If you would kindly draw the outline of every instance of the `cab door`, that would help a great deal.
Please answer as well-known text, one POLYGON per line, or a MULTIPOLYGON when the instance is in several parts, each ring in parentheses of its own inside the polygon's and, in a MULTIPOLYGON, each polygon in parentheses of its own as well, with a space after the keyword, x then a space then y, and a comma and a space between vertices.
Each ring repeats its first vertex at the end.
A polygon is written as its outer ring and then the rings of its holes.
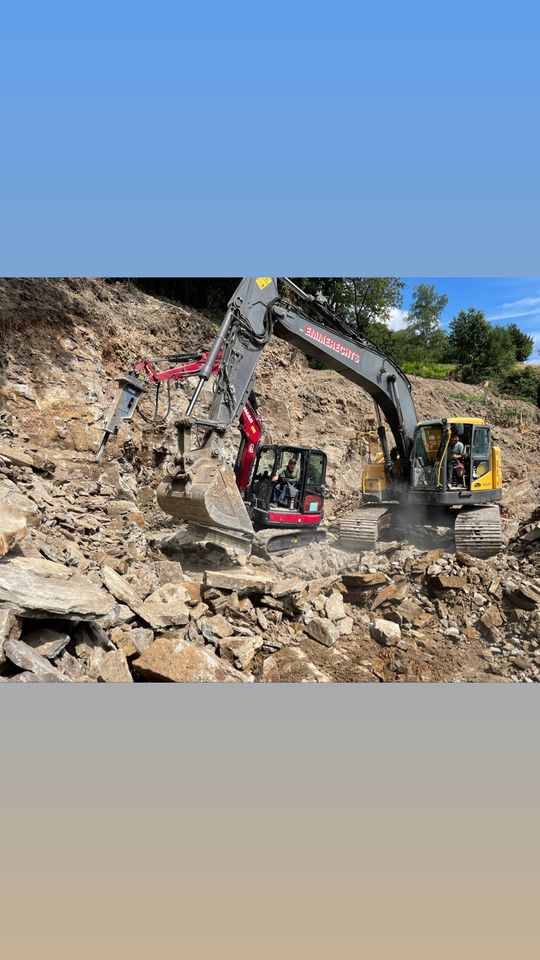
POLYGON ((474 425, 472 433, 470 452, 470 487, 472 491, 490 489, 492 488, 491 464, 491 443, 490 426, 481 425, 474 425))
POLYGON ((301 510, 303 515, 316 519, 321 519, 323 515, 325 482, 327 461, 326 455, 321 450, 309 450, 305 470, 305 479, 301 510))

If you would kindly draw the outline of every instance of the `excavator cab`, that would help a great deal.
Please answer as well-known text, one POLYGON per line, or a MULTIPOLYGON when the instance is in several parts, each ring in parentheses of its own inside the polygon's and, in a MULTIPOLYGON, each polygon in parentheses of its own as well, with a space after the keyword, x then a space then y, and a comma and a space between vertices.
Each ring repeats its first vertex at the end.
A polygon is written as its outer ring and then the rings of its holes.
POLYGON ((501 451, 492 441, 491 428, 480 418, 449 418, 419 423, 416 428, 411 456, 411 475, 410 498, 413 502, 426 502, 452 506, 492 502, 500 499, 502 491, 501 451), (456 434, 461 445, 459 456, 452 456, 451 435, 456 434))
POLYGON ((293 529, 302 527, 317 528, 324 516, 324 500, 327 459, 325 453, 317 448, 309 448, 292 445, 261 445, 256 458, 250 482, 244 494, 245 502, 255 530, 271 528, 293 529))

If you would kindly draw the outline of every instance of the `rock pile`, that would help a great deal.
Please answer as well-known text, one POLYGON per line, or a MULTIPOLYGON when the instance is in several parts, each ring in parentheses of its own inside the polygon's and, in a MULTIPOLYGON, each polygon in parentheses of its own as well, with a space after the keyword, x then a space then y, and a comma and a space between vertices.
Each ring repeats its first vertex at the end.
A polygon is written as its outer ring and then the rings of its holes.
MULTIPOLYGON (((69 472, 16 462, 3 454, 0 506, 3 555, 0 561, 0 679, 9 682, 131 682, 135 681, 270 682, 326 682, 338 680, 540 679, 540 588, 538 578, 539 516, 522 524, 507 553, 485 561, 439 549, 423 551, 406 542, 383 543, 377 551, 352 557, 323 545, 308 550, 312 570, 322 567, 331 553, 340 558, 341 569, 325 577, 293 578, 289 554, 285 575, 273 564, 258 560, 241 568, 186 571, 178 559, 167 559, 159 549, 150 546, 130 485, 130 473, 121 474, 118 463, 104 467, 87 462, 73 462, 69 472)), ((298 550, 296 569, 306 565, 306 551, 298 550)))

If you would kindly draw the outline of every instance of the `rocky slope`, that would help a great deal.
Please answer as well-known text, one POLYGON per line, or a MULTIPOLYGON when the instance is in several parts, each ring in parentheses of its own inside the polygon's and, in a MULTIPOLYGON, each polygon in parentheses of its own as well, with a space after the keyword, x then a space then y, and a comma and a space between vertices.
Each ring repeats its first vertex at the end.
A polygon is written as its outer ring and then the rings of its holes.
MULTIPOLYGON (((0 678, 10 681, 219 680, 305 681, 538 679, 540 672, 539 514, 538 509, 540 426, 530 405, 498 400, 476 388, 447 382, 413 381, 419 416, 465 413, 484 416, 494 425, 504 453, 506 551, 499 557, 484 562, 453 554, 445 531, 435 528, 429 540, 408 529, 373 554, 349 555, 338 549, 331 533, 326 543, 268 562, 254 558, 241 569, 215 549, 186 549, 177 524, 160 513, 153 494, 173 439, 173 415, 184 409, 190 385, 173 388, 167 428, 153 426, 136 417, 109 446, 100 465, 93 460, 118 373, 129 370, 135 358, 199 348, 209 343, 216 328, 210 321, 182 307, 145 295, 129 283, 94 280, 0 280, 0 641, 0 678)), ((288 440, 323 446, 329 457, 329 521, 353 501, 360 477, 359 436, 373 415, 369 398, 333 372, 310 370, 303 356, 276 340, 269 345, 258 367, 257 387, 268 440, 288 440)))

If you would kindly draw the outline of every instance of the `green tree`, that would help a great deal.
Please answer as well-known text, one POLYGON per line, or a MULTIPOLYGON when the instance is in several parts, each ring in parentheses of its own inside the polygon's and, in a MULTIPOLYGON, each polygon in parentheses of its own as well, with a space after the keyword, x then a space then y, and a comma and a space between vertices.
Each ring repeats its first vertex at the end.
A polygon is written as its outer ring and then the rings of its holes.
POLYGON ((388 328, 387 324, 379 321, 372 321, 369 325, 367 334, 370 340, 384 353, 389 357, 399 363, 398 351, 394 332, 388 328))
POLYGON ((499 376, 504 374, 515 366, 516 362, 516 348, 514 340, 510 331, 507 327, 490 327, 490 333, 487 363, 491 371, 492 375, 499 376))
POLYGON ((513 332, 507 327, 494 327, 489 324, 482 311, 471 308, 466 311, 462 311, 451 321, 450 328, 449 344, 451 359, 458 364, 460 377, 467 382, 478 382, 487 378, 501 378, 516 365, 517 350, 513 332))
POLYGON ((446 345, 446 335, 440 325, 441 315, 448 302, 448 296, 444 294, 438 294, 434 285, 424 284, 419 284, 414 288, 412 299, 407 318, 407 337, 405 341, 407 345, 408 359, 421 359, 431 361, 439 361, 444 352, 446 345))
POLYGON ((491 328, 482 311, 472 308, 460 312, 450 323, 449 347, 452 360, 458 364, 462 379, 468 382, 477 382, 492 375, 490 363, 491 328))
POLYGON ((329 308, 340 318, 354 326, 361 333, 369 336, 370 323, 388 323, 393 309, 402 307, 404 283, 401 279, 394 277, 358 277, 326 278, 299 278, 295 281, 307 291, 315 295, 320 294, 326 298, 329 308))
POLYGON ((532 366, 524 366, 522 367, 516 367, 508 371, 502 376, 498 382, 499 389, 504 393, 532 402, 540 407, 540 370, 532 366))
POLYGON ((525 362, 532 352, 534 345, 534 338, 521 331, 520 329, 515 323, 511 323, 506 328, 510 334, 515 347, 516 360, 519 362, 525 362))

